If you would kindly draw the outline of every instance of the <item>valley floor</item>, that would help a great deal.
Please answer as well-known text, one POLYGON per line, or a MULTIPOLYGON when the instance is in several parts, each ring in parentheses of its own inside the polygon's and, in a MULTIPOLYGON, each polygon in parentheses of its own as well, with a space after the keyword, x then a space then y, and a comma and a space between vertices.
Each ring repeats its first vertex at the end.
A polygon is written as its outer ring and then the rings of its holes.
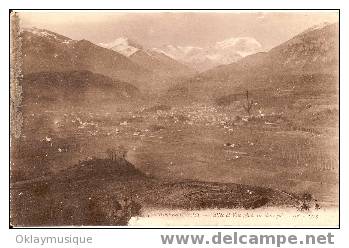
POLYGON ((309 128, 277 112, 256 114, 251 117, 233 115, 225 108, 197 104, 190 106, 176 106, 156 105, 152 107, 135 106, 131 109, 77 110, 68 111, 26 112, 23 132, 20 140, 14 140, 11 158, 12 182, 11 191, 13 224, 26 226, 49 225, 126 225, 132 216, 141 215, 141 209, 155 208, 174 209, 253 209, 263 207, 286 207, 301 211, 334 208, 338 207, 338 166, 336 128, 328 128, 325 133, 322 128, 309 128), (107 159, 106 149, 123 146, 127 151, 125 159, 115 163, 107 159))

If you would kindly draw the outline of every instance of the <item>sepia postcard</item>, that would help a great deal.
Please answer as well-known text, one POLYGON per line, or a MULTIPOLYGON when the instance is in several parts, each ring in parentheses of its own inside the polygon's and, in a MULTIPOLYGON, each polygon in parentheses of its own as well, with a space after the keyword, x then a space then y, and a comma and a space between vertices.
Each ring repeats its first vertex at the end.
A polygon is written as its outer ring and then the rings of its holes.
POLYGON ((265 10, 237 11, 154 10, 142 11, 48 11, 14 11, 10 12, 10 223, 11 227, 114 226, 155 227, 187 226, 308 227, 339 227, 339 11, 269 11, 265 10))

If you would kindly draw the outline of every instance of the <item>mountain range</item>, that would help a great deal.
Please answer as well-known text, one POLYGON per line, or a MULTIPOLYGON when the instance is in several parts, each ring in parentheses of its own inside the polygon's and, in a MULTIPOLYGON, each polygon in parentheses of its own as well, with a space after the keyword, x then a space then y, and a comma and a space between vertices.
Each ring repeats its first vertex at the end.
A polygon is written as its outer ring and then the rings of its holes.
POLYGON ((200 72, 207 70, 219 65, 233 63, 246 56, 252 54, 262 51, 262 46, 257 40, 252 37, 233 37, 222 41, 217 42, 211 46, 205 48, 201 47, 186 46, 182 46, 166 45, 159 48, 154 48, 153 50, 163 53, 185 64, 189 65, 195 69, 200 72))
POLYGON ((258 52, 262 50, 262 45, 257 40, 252 37, 234 37, 221 41, 205 48, 201 47, 188 46, 166 45, 156 48, 146 49, 136 42, 126 37, 119 37, 113 41, 106 43, 99 43, 98 45, 115 51, 128 57, 136 63, 140 63, 140 65, 145 66, 149 64, 149 60, 154 62, 150 65, 155 65, 153 69, 161 73, 161 71, 174 71, 180 76, 188 76, 188 69, 192 68, 196 71, 201 72, 219 65, 232 63, 248 55, 258 52), (141 56, 147 63, 146 64, 142 63, 138 58, 141 56), (165 61, 161 60, 159 62, 159 56, 165 59, 165 61))
POLYGON ((257 53, 246 57, 235 63, 223 66, 219 66, 201 74, 205 77, 213 77, 218 74, 220 78, 241 75, 241 72, 254 72, 262 74, 281 73, 287 73, 302 74, 332 72, 338 70, 338 23, 332 24, 318 26, 308 29, 267 52, 257 53))
POLYGON ((287 80, 290 86, 294 80, 298 82, 300 77, 311 77, 319 74, 326 75, 331 75, 336 79, 338 75, 339 50, 338 37, 339 27, 337 22, 333 24, 320 25, 308 29, 267 52, 260 52, 245 57, 233 63, 226 65, 221 65, 201 73, 183 83, 177 85, 168 91, 174 96, 179 95, 186 95, 192 99, 196 97, 214 97, 236 91, 249 89, 251 90, 261 88, 265 89, 271 87, 277 88, 287 80))
POLYGON ((135 81, 150 74, 151 72, 139 66, 120 54, 96 45, 86 40, 81 40, 77 41, 63 36, 47 30, 34 28, 25 30, 21 33, 22 43, 23 65, 23 74, 29 73, 53 71, 90 70, 89 71, 103 74, 110 77, 126 81, 135 81))
POLYGON ((152 49, 148 49, 144 48, 139 44, 132 40, 126 37, 120 37, 110 43, 100 43, 99 45, 106 48, 110 49, 123 55, 127 57, 136 64, 146 68, 162 78, 169 78, 190 76, 195 74, 195 70, 191 69, 191 67, 183 64, 174 59, 163 52, 152 49))
POLYGON ((29 29, 24 29, 21 35, 22 40, 23 70, 24 74, 40 72, 83 70, 87 70, 95 73, 99 73, 117 80, 130 82, 139 88, 145 90, 152 90, 163 87, 166 83, 174 78, 194 75, 195 71, 163 54, 152 51, 143 50, 138 46, 131 51, 122 50, 114 51, 115 46, 108 48, 103 47, 86 40, 74 40, 56 33, 47 30, 35 28, 29 29))
POLYGON ((261 48, 261 43, 250 37, 232 38, 216 43, 208 49, 193 47, 167 46, 162 49, 148 49, 134 41, 124 37, 119 38, 109 43, 95 44, 86 40, 75 40, 47 30, 34 28, 23 30, 22 35, 23 72, 25 75, 34 73, 49 72, 88 71, 110 77, 111 81, 126 82, 136 87, 142 91, 170 88, 170 94, 179 95, 222 95, 229 89, 268 87, 279 82, 277 78, 298 75, 330 74, 335 76, 338 71, 338 23, 331 24, 325 23, 308 29, 267 52, 258 52, 261 48), (197 74, 193 67, 201 71, 205 66, 209 68, 216 64, 220 65, 197 74))

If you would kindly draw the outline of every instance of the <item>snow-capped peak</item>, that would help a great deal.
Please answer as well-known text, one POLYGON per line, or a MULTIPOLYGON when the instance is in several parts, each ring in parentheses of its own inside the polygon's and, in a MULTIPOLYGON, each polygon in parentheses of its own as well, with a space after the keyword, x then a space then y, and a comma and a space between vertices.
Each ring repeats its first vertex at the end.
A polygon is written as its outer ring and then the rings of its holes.
POLYGON ((251 37, 233 37, 219 42, 215 42, 214 49, 221 50, 228 50, 228 49, 235 52, 243 57, 260 51, 262 47, 262 45, 255 39, 251 37))
POLYGON ((162 53, 174 59, 182 61, 184 60, 185 62, 185 57, 190 56, 192 56, 198 53, 201 53, 204 49, 200 47, 186 46, 181 46, 167 45, 160 48, 153 48, 154 51, 162 53))
POLYGON ((109 43, 99 43, 100 46, 113 50, 124 55, 125 56, 129 57, 130 56, 136 52, 142 49, 142 47, 128 38, 126 37, 120 37, 109 43))
POLYGON ((252 37, 234 37, 217 42, 208 47, 202 48, 203 47, 185 46, 181 46, 167 45, 160 48, 154 48, 153 50, 164 53, 168 56, 173 58, 185 64, 188 64, 195 67, 199 71, 205 70, 221 64, 227 64, 232 63, 245 56, 259 52, 262 50, 262 46, 257 40, 252 37))

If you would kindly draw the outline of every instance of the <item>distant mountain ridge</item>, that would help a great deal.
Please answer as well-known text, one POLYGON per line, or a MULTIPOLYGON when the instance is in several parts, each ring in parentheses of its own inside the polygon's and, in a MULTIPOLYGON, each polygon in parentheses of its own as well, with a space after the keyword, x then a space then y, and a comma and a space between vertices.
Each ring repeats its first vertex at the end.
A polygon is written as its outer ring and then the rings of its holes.
POLYGON ((160 51, 157 51, 153 49, 146 49, 141 45, 134 41, 126 37, 120 37, 109 43, 98 43, 103 47, 107 48, 122 54, 127 57, 132 61, 137 64, 153 72, 163 78, 168 78, 188 76, 195 74, 196 72, 187 65, 181 63, 171 57, 160 51))
POLYGON ((75 70, 80 71, 87 70, 95 73, 99 73, 120 81, 130 82, 140 89, 164 89, 175 86, 183 89, 196 87, 195 91, 204 91, 211 94, 218 89, 230 88, 237 86, 254 87, 253 81, 258 82, 262 78, 270 76, 299 74, 298 75, 322 73, 336 74, 338 70, 338 23, 332 24, 325 23, 308 29, 267 52, 257 52, 261 47, 258 41, 248 37, 232 38, 215 44, 214 48, 224 52, 227 57, 236 61, 232 63, 218 66, 198 74, 178 61, 183 61, 185 56, 191 57, 195 66, 195 61, 212 63, 213 59, 224 61, 224 57, 208 55, 203 48, 193 47, 180 47, 170 46, 174 53, 181 50, 178 54, 184 55, 176 61, 161 50, 146 49, 135 42, 126 38, 120 38, 109 44, 108 48, 104 48, 85 40, 76 41, 69 38, 47 30, 34 28, 23 30, 22 35, 23 73, 50 72, 70 71, 75 70), (233 47, 232 53, 227 52, 233 47), (188 81, 186 77, 191 77, 188 81))
POLYGON ((185 64, 190 65, 196 69, 201 72, 219 65, 225 64, 229 64, 238 60, 248 55, 258 52, 262 50, 262 46, 257 40, 252 37, 234 37, 221 41, 217 42, 210 46, 205 48, 201 47, 187 46, 180 46, 168 45, 158 48, 154 48, 153 50, 164 53, 168 56, 180 61, 185 64))
POLYGON ((250 76, 254 73, 258 73, 262 75, 280 73, 302 74, 307 73, 329 73, 336 72, 338 68, 338 23, 326 25, 320 28, 313 29, 311 28, 299 34, 287 41, 269 51, 250 55, 233 64, 219 66, 201 74, 200 77, 207 78, 214 78, 225 79, 242 77, 246 76, 250 76))
POLYGON ((112 50, 124 55, 125 56, 129 57, 130 56, 136 52, 142 49, 143 49, 141 45, 138 44, 134 41, 126 37, 120 37, 109 43, 99 43, 98 45, 112 50))
MULTIPOLYGON (((85 70, 105 75, 114 79, 129 82, 141 89, 146 90, 156 90, 162 87, 166 87, 168 79, 193 75, 195 72, 187 66, 183 65, 172 59, 156 53, 149 53, 141 49, 141 47, 133 43, 126 43, 139 47, 129 50, 129 47, 124 47, 123 54, 108 48, 101 47, 86 40, 81 40, 77 41, 53 32, 44 29, 32 28, 21 31, 23 62, 23 74, 42 72, 55 72, 77 70, 85 70), (123 55, 127 53, 130 57, 123 55)), ((116 49, 115 46, 120 50, 115 41, 112 48, 116 49)), ((121 39, 118 43, 120 46, 120 41, 125 45, 126 41, 121 39)))
POLYGON ((86 40, 76 41, 47 30, 33 28, 25 30, 21 33, 22 43, 23 65, 23 74, 29 73, 51 71, 87 70, 98 73, 117 79, 130 82, 135 81, 140 81, 145 77, 150 76, 151 72, 134 63, 124 56, 116 52, 98 46, 86 40))
POLYGON ((263 89, 270 87, 276 88, 280 86, 281 82, 285 82, 289 80, 294 80, 298 83, 302 81, 301 77, 312 78, 310 77, 319 78, 319 76, 314 76, 322 74, 321 78, 338 78, 339 42, 338 36, 339 28, 338 23, 334 23, 310 28, 267 52, 262 52, 250 55, 243 58, 236 62, 226 65, 221 65, 206 71, 172 88, 169 92, 170 95, 175 96, 185 95, 192 100, 196 97, 203 98, 218 97, 229 92, 248 89, 253 90, 258 88, 263 89), (327 75, 333 75, 330 77, 324 76, 327 75))

